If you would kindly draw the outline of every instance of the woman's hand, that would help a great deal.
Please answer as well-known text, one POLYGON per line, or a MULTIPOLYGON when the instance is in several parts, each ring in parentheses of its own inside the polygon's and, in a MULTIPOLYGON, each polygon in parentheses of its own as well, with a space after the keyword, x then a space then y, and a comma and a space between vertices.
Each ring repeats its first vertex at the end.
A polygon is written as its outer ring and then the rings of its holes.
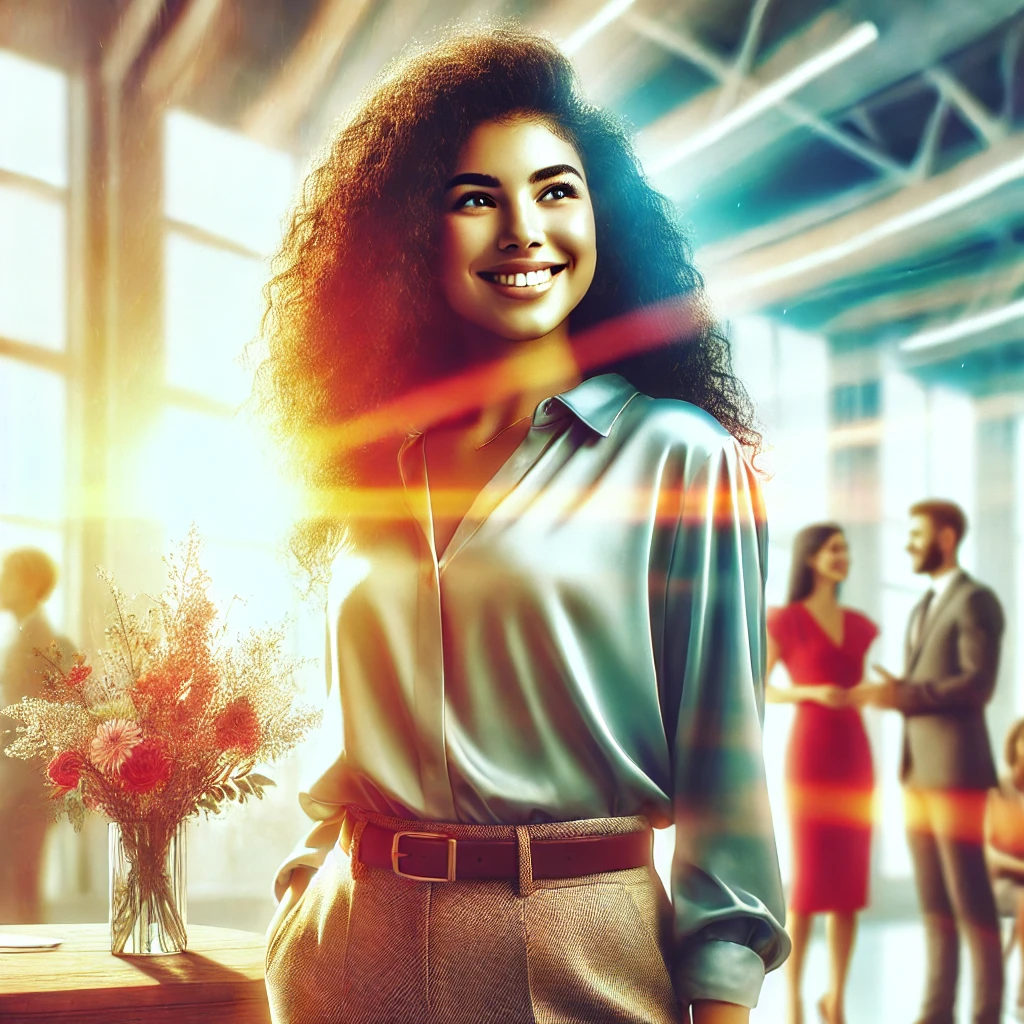
POLYGON ((306 890, 315 872, 313 868, 299 866, 293 869, 289 884, 278 905, 266 930, 266 942, 269 946, 283 921, 289 912, 298 902, 306 890))
POLYGON ((799 687, 803 700, 808 700, 832 709, 845 708, 851 706, 850 694, 848 690, 832 684, 820 684, 803 686, 799 687))
POLYGON ((750 1012, 749 1008, 735 1004, 715 1001, 703 1001, 693 1002, 693 1024, 748 1024, 750 1012))

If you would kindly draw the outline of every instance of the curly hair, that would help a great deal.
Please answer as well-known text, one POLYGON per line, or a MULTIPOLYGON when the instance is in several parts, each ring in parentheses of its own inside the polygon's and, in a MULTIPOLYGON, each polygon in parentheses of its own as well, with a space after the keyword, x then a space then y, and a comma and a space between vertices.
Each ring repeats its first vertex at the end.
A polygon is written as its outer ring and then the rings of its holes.
MULTIPOLYGON (((570 334, 672 298, 693 295, 691 328, 671 343, 583 371, 585 376, 616 371, 645 395, 683 399, 707 410, 746 447, 760 448, 749 397, 731 370, 730 346, 702 301, 703 283, 669 201, 646 181, 622 123, 583 99, 571 63, 549 40, 508 27, 450 34, 435 45, 408 52, 384 71, 361 105, 337 131, 319 162, 307 176, 266 287, 262 335, 268 354, 257 370, 256 395, 308 487, 329 490, 366 483, 367 451, 339 451, 318 441, 325 430, 378 408, 415 387, 458 371, 448 310, 431 275, 443 189, 463 145, 478 124, 523 116, 536 118, 575 147, 583 161, 594 208, 599 256, 594 282, 570 317, 570 334)), ((293 538, 293 551, 308 570, 321 566, 343 534, 343 517, 328 515, 304 521, 293 538)))

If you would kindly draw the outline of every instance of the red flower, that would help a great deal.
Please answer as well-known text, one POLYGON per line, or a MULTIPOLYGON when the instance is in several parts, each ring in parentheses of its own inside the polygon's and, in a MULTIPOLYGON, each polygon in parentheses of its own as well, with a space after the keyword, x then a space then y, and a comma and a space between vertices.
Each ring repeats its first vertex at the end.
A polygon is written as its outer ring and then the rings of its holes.
POLYGON ((66 685, 73 688, 81 685, 92 673, 92 667, 77 659, 74 664, 65 675, 64 681, 66 685))
POLYGON ((79 786, 81 771, 86 759, 79 753, 75 751, 61 751, 49 763, 46 770, 49 779, 57 789, 54 797, 59 797, 79 786))
POLYGON ((214 728, 218 745, 225 751, 236 750, 245 755, 251 755, 259 748, 261 741, 261 729, 259 719, 254 709, 246 698, 239 698, 228 705, 218 714, 214 721, 214 728))
POLYGON ((118 775, 123 787, 131 792, 141 794, 146 793, 167 782, 172 772, 172 762, 162 741, 151 739, 137 743, 119 769, 118 775))

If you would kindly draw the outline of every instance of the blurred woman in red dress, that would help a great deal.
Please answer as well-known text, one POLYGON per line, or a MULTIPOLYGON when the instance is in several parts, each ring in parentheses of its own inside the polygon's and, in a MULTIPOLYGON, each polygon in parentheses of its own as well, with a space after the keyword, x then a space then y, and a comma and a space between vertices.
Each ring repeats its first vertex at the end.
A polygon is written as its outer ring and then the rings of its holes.
POLYGON ((792 830, 793 871, 788 928, 794 945, 788 966, 791 1024, 802 1024, 803 1014, 800 993, 803 965, 814 913, 827 913, 831 977, 830 990, 817 1003, 822 1024, 845 1024, 844 993, 856 930, 856 913, 867 904, 873 782, 871 750, 858 707, 849 691, 862 681, 865 656, 879 630, 866 616, 838 604, 838 587, 848 576, 850 561, 846 538, 837 523, 808 525, 795 538, 787 604, 768 613, 768 678, 779 661, 786 666, 792 686, 767 686, 768 701, 797 704, 786 759, 787 800, 792 830))

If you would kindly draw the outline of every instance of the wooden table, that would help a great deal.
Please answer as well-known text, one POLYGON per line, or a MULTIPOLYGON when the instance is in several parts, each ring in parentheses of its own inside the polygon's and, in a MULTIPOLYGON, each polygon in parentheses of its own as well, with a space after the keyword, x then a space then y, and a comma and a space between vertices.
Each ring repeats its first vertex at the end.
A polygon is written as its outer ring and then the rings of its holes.
POLYGON ((65 940, 60 947, 46 952, 0 953, 0 1020, 5 1024, 62 1024, 211 1024, 269 1024, 270 1016, 264 981, 264 939, 261 934, 195 925, 188 927, 188 951, 180 954, 115 958, 109 951, 109 928, 107 924, 4 926, 4 931, 44 935, 65 940))

